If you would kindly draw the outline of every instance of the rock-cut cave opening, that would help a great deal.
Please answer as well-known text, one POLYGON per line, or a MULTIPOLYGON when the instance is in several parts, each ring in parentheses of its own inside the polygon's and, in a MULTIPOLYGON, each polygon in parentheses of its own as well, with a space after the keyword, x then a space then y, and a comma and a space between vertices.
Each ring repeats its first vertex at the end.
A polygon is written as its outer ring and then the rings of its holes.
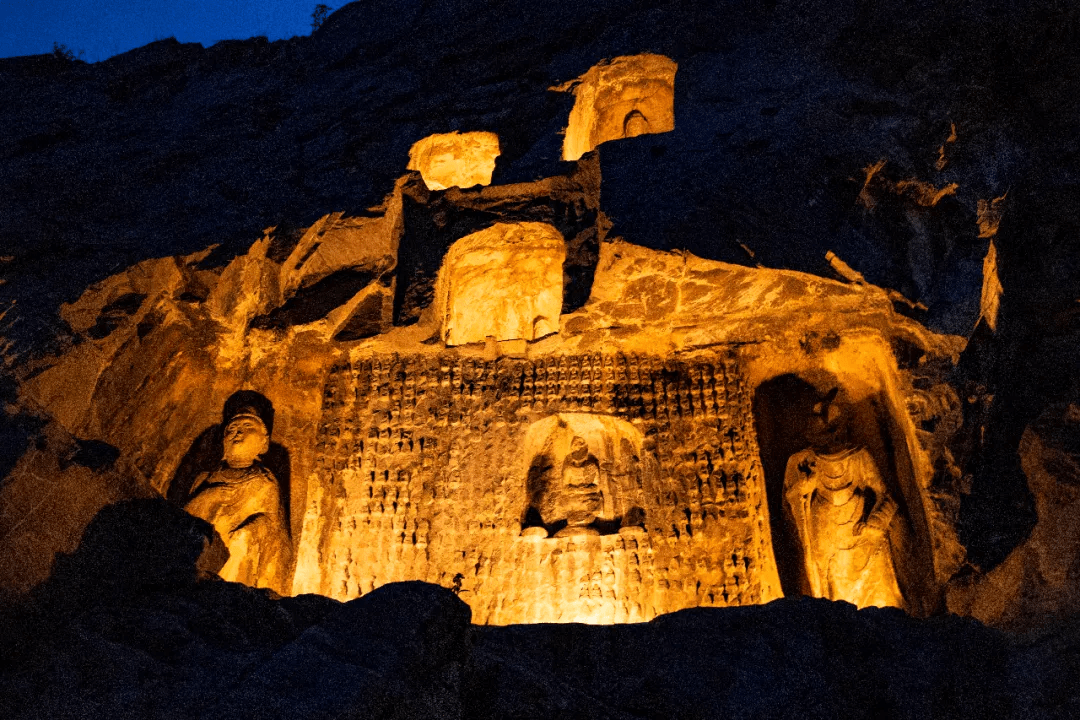
POLYGON ((666 56, 644 53, 638 55, 617 57, 593 67, 579 78, 553 89, 574 92, 575 102, 570 114, 563 145, 563 159, 569 161, 577 160, 604 142, 651 133, 664 133, 674 131, 674 82, 677 64, 666 56))

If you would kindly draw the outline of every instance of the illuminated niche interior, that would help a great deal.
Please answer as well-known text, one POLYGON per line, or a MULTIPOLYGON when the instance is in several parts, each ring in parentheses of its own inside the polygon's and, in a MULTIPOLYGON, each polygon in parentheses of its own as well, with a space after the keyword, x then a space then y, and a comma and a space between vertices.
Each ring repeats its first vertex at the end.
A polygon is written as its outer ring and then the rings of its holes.
POLYGON ((467 188, 479 185, 488 186, 491 181, 496 159, 501 154, 498 136, 491 132, 442 133, 434 134, 417 141, 410 150, 407 169, 419 171, 428 189, 433 190, 444 190, 451 187, 467 188))
POLYGON ((647 134, 664 133, 674 130, 674 79, 678 64, 664 56, 653 53, 618 57, 595 66, 579 78, 554 89, 574 92, 575 102, 570 114, 563 145, 563 160, 573 161, 605 142, 647 134))
POLYGON ((449 346, 485 341, 489 336, 498 341, 519 340, 529 341, 557 332, 563 300, 563 265, 566 255, 565 240, 555 228, 545 223, 525 222, 521 223, 500 223, 457 240, 446 254, 436 285, 436 308, 442 321, 442 339, 449 346))
POLYGON ((782 374, 761 384, 754 393, 753 409, 766 485, 773 549, 784 596, 807 595, 851 602, 859 607, 892 605, 920 615, 932 613, 936 600, 932 585, 933 565, 921 500, 902 430, 889 410, 887 399, 881 391, 849 393, 844 382, 828 371, 782 374), (812 491, 801 501, 792 486, 804 481, 812 491), (861 522, 861 531, 851 532, 861 522))
POLYGON ((624 420, 610 416, 584 413, 561 413, 533 423, 525 437, 522 456, 528 463, 526 474, 528 505, 524 516, 522 535, 544 538, 619 533, 645 533, 647 496, 654 492, 659 469, 653 454, 645 450, 645 439, 640 431, 624 420))

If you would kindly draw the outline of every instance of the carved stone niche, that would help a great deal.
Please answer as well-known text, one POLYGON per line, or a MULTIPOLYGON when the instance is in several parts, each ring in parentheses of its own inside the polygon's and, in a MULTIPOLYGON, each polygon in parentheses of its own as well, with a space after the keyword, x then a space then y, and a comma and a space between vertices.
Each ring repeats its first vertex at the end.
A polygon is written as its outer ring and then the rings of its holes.
POLYGON ((832 373, 823 372, 781 375, 761 384, 755 392, 753 408, 766 484, 774 552, 784 595, 802 594, 847 601, 859 606, 896 606, 920 616, 933 613, 941 598, 935 585, 932 546, 921 492, 899 419, 892 416, 882 394, 860 395, 856 401, 832 373))
POLYGON ((489 336, 498 341, 517 340, 529 341, 557 332, 563 303, 563 265, 566 255, 566 245, 561 233, 546 223, 524 222, 520 223, 500 223, 457 240, 446 254, 436 282, 436 311, 441 321, 441 338, 449 346, 485 341, 489 336))
POLYGON ((609 416, 585 413, 561 413, 535 422, 528 429, 522 449, 528 504, 523 517, 523 536, 556 537, 644 532, 646 499, 649 489, 655 486, 658 469, 658 462, 645 448, 643 434, 628 422, 609 416))
POLYGON ((563 147, 563 160, 574 161, 604 142, 646 134, 671 132, 674 128, 674 78, 678 64, 664 56, 651 54, 618 57, 595 66, 581 77, 552 89, 559 91, 574 91, 575 103, 571 111, 563 147))
POLYGON ((462 133, 455 132, 431 135, 415 143, 410 150, 407 169, 419 171, 428 190, 444 190, 451 187, 468 188, 478 185, 489 186, 500 149, 498 135, 490 132, 472 132, 462 133))

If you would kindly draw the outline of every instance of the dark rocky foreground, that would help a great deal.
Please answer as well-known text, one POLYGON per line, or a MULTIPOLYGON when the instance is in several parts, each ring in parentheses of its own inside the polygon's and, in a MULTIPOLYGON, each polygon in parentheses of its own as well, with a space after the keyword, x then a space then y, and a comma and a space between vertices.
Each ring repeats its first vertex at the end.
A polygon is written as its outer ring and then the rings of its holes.
POLYGON ((216 579, 209 570, 221 564, 208 526, 160 500, 137 500, 112 505, 96 517, 75 554, 59 558, 53 576, 24 601, 5 610, 0 714, 9 718, 163 717, 302 718, 1072 718, 1080 707, 1074 677, 1079 639, 1075 632, 1056 632, 1050 640, 1018 639, 953 615, 920 621, 894 610, 856 610, 848 604, 806 599, 786 599, 755 608, 683 610, 645 624, 612 626, 560 625, 485 627, 471 626, 469 608, 447 589, 418 582, 391 584, 346 604, 313 595, 285 598, 216 579))

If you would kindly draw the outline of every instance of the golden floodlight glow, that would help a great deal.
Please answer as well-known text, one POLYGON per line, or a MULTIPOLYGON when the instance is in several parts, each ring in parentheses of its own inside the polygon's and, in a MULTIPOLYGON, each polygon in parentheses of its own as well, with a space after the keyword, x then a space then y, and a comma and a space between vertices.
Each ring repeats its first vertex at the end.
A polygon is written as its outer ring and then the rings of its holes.
POLYGON ((484 341, 488 336, 499 340, 533 340, 558 331, 563 298, 563 264, 566 254, 565 240, 555 228, 543 223, 526 222, 522 223, 500 223, 457 240, 448 251, 439 275, 436 293, 438 310, 443 323, 442 336, 448 346, 484 341))
POLYGON ((433 134, 415 143, 410 150, 407 169, 420 172, 429 190, 442 190, 452 187, 467 188, 479 185, 489 185, 495 166, 495 160, 500 154, 499 139, 495 133, 487 132, 433 134))
POLYGON ((552 89, 559 91, 574 91, 575 103, 571 112, 563 146, 563 160, 573 161, 607 141, 649 134, 671 132, 674 128, 674 78, 678 64, 664 56, 651 54, 618 57, 595 66, 579 78, 552 89))

